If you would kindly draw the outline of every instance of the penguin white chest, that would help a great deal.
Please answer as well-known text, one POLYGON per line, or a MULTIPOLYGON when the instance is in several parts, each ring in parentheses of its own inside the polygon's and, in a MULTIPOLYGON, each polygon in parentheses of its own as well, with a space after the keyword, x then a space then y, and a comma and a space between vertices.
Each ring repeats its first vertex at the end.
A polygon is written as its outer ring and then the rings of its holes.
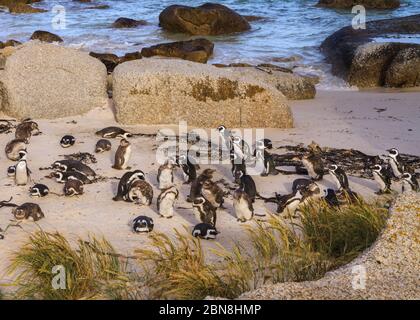
POLYGON ((235 198, 234 204, 236 215, 239 220, 248 220, 252 219, 253 213, 250 209, 249 206, 248 202, 243 198, 241 196, 241 198, 237 200, 235 198))
POLYGON ((312 163, 306 159, 303 159, 302 162, 304 166, 307 170, 310 177, 315 179, 318 176, 315 171, 312 163))
POLYGON ((294 215, 296 211, 301 203, 301 199, 296 199, 298 198, 291 200, 290 201, 286 206, 283 212, 283 214, 287 214, 294 215))
POLYGON ((127 167, 129 159, 130 159, 132 151, 132 147, 131 146, 127 146, 127 147, 124 154, 123 159, 123 164, 122 166, 123 168, 127 167))
POLYGON ((161 189, 165 189, 171 187, 173 184, 173 171, 170 169, 163 169, 160 174, 159 179, 159 188, 161 189))
POLYGON ((336 175, 335 174, 330 172, 330 175, 335 184, 337 188, 337 189, 341 189, 341 187, 342 187, 340 182, 336 175))
POLYGON ((390 158, 390 162, 391 168, 393 172, 393 173, 397 178, 401 178, 399 177, 403 174, 400 171, 396 162, 393 158, 390 158))
POLYGON ((374 179, 377 183, 379 186, 381 190, 385 190, 386 189, 386 185, 384 181, 380 175, 378 173, 374 172, 373 173, 374 179))
POLYGON ((22 161, 18 163, 16 167, 15 179, 16 185, 26 185, 28 182, 28 174, 27 169, 26 162, 22 161))
POLYGON ((159 214, 164 217, 167 218, 171 218, 174 214, 174 213, 175 193, 168 193, 167 194, 163 196, 160 200, 159 205, 159 214))

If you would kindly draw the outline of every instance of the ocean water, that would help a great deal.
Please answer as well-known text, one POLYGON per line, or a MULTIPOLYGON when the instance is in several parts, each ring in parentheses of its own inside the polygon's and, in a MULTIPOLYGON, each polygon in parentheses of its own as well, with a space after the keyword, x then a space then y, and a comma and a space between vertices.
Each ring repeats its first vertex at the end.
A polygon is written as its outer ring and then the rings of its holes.
MULTIPOLYGON (((275 63, 295 68, 297 72, 313 74, 321 77, 321 86, 332 88, 347 87, 344 82, 332 76, 329 71, 330 66, 324 62, 324 58, 318 47, 326 37, 342 27, 350 25, 354 16, 350 10, 336 10, 316 7, 317 0, 227 0, 214 2, 224 4, 244 15, 263 16, 265 20, 251 22, 252 29, 247 32, 223 36, 207 37, 215 43, 215 53, 209 63, 228 63, 237 62, 260 63, 275 63), (278 62, 280 58, 295 57, 288 62, 278 62)), ((186 5, 197 6, 206 1, 186 0, 178 2, 174 0, 94 0, 90 3, 81 3, 70 0, 45 0, 33 6, 48 9, 46 13, 22 15, 13 15, 0 11, 0 41, 11 39, 26 41, 35 30, 46 30, 60 35, 65 41, 65 45, 88 51, 107 52, 121 54, 138 50, 146 46, 164 42, 193 39, 192 36, 164 32, 158 25, 158 17, 160 12, 169 5, 179 3, 186 5), (120 17, 146 20, 149 25, 131 29, 114 29, 110 27, 113 21, 120 17), (65 24, 60 24, 58 30, 54 23, 58 11, 65 10, 65 24), (106 4, 111 8, 103 10, 86 8, 106 4)), ((420 0, 402 0, 402 6, 396 10, 367 10, 367 21, 420 13, 420 0)))

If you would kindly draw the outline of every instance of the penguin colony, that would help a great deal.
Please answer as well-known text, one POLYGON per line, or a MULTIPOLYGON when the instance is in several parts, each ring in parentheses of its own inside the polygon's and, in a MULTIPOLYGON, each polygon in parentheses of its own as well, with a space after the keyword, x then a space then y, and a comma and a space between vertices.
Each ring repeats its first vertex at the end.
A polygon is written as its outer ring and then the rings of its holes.
MULTIPOLYGON (((270 138, 257 141, 252 149, 242 138, 233 135, 232 131, 222 125, 217 128, 221 141, 221 149, 228 154, 231 164, 232 181, 236 184, 233 194, 233 206, 238 222, 244 223, 253 219, 261 219, 266 215, 253 209, 256 200, 275 203, 277 207, 276 212, 279 216, 295 217, 300 208, 313 199, 324 199, 330 206, 339 206, 349 201, 358 201, 358 195, 350 189, 349 181, 345 171, 337 164, 324 165, 322 154, 312 151, 299 158, 302 168, 297 168, 296 173, 305 174, 309 178, 298 178, 293 183, 291 193, 282 195, 275 193, 274 197, 263 197, 258 193, 255 181, 247 172, 248 165, 259 169, 260 176, 278 175, 280 171, 276 168, 272 155, 269 151, 273 148, 270 138), (328 173, 335 183, 335 188, 325 188, 318 184, 328 173)), ((157 198, 157 212, 160 217, 168 219, 175 215, 175 205, 180 195, 174 179, 174 171, 178 168, 182 171, 183 183, 190 185, 190 192, 186 200, 191 204, 191 209, 197 221, 192 231, 192 236, 207 240, 215 239, 219 232, 216 226, 218 212, 225 209, 224 205, 225 199, 228 195, 213 178, 216 170, 208 168, 199 172, 200 168, 187 153, 168 158, 158 169, 157 182, 160 192, 157 198)), ((151 206, 154 196, 153 188, 142 170, 133 170, 128 166, 132 151, 131 143, 128 139, 136 135, 118 127, 108 127, 96 132, 99 138, 94 149, 97 154, 110 151, 112 145, 110 139, 120 139, 112 168, 126 171, 119 180, 117 191, 112 200, 135 203, 140 206, 151 206)), ((33 197, 45 197, 51 194, 48 186, 33 182, 28 164, 27 146, 34 135, 40 134, 38 124, 30 119, 26 119, 16 126, 15 137, 4 147, 7 158, 16 163, 8 167, 7 175, 12 178, 17 186, 25 186, 32 183, 28 193, 33 197)), ((420 191, 415 172, 404 164, 396 148, 388 149, 388 155, 370 168, 372 175, 378 186, 377 194, 390 193, 392 181, 397 180, 401 182, 403 191, 420 191)), ((70 159, 54 161, 48 169, 52 170, 48 177, 63 185, 63 193, 57 196, 73 197, 83 195, 85 186, 94 183, 98 178, 94 170, 81 161, 70 159)), ((10 201, 0 201, 0 207, 12 207, 12 213, 16 220, 32 220, 37 221, 45 217, 39 205, 34 203, 14 204, 10 201)), ((141 214, 129 223, 134 233, 148 233, 154 229, 154 220, 141 214)), ((76 143, 76 138, 71 135, 66 135, 58 142, 62 148, 72 148, 76 143)))

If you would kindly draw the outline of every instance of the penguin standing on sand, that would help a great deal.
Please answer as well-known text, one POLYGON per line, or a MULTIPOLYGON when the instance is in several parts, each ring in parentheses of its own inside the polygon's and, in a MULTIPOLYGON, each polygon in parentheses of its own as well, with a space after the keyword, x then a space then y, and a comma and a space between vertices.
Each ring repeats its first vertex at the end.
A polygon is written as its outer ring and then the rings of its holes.
POLYGON ((188 155, 181 155, 176 158, 176 164, 181 167, 182 171, 183 171, 184 183, 187 184, 191 183, 197 178, 197 174, 195 165, 190 162, 188 155))
POLYGON ((333 179, 337 187, 337 190, 342 190, 342 189, 346 190, 349 189, 349 185, 348 178, 344 170, 336 165, 337 164, 332 164, 328 166, 328 171, 330 175, 333 179))
POLYGON ((190 190, 190 194, 187 197, 187 202, 193 202, 197 197, 201 196, 202 192, 202 188, 205 181, 210 180, 212 179, 214 171, 214 170, 209 168, 207 169, 206 169, 192 182, 190 190))
POLYGON ((231 168, 232 173, 235 183, 239 184, 240 178, 241 176, 246 175, 246 166, 245 161, 241 158, 233 151, 231 153, 231 158, 232 170, 231 168))
POLYGON ((232 144, 232 135, 231 131, 227 129, 224 125, 220 125, 217 129, 219 133, 219 135, 222 141, 222 149, 226 150, 229 152, 231 151, 233 147, 232 144))
POLYGON ((201 193, 204 198, 208 201, 216 208, 222 207, 224 202, 224 193, 222 189, 214 182, 211 180, 207 180, 203 183, 201 193))
POLYGON ((214 228, 216 225, 217 215, 216 208, 207 200, 203 197, 199 197, 194 200, 193 205, 193 211, 195 215, 202 223, 206 223, 212 225, 214 228))
POLYGON ((195 237, 206 240, 214 240, 219 233, 213 225, 206 223, 199 223, 193 228, 192 235, 195 237))
POLYGON ((100 139, 96 144, 95 149, 95 153, 101 153, 112 150, 111 149, 112 145, 110 141, 106 139, 100 139))
POLYGON ((302 201, 303 197, 301 191, 297 191, 297 192, 282 196, 277 194, 276 193, 277 202, 278 206, 276 212, 281 215, 285 215, 289 214, 294 217, 296 211, 299 207, 302 201))
POLYGON ((256 142, 256 148, 254 154, 256 162, 256 166, 261 172, 261 176, 275 175, 279 174, 278 170, 275 167, 273 156, 266 150, 272 148, 271 140, 267 139, 263 139, 256 142))
POLYGON ((153 189, 152 187, 147 181, 143 180, 136 180, 130 184, 129 190, 127 196, 127 200, 125 201, 134 202, 139 205, 143 205, 148 206, 152 203, 153 195, 153 189))
POLYGON ((35 184, 30 190, 30 196, 35 197, 44 197, 48 195, 49 193, 49 189, 46 185, 40 184, 35 184))
POLYGON ((390 166, 394 175, 396 178, 400 178, 403 173, 404 173, 404 164, 399 152, 396 148, 392 148, 386 151, 388 151, 389 152, 388 157, 390 166))
POLYGON ((233 204, 237 218, 237 220, 241 222, 245 222, 250 220, 253 218, 254 214, 253 201, 249 196, 242 188, 237 188, 239 189, 236 189, 233 195, 233 204))
POLYGON ((112 168, 119 170, 123 170, 127 168, 128 162, 130 158, 131 154, 131 145, 129 141, 125 139, 122 139, 118 148, 115 155, 115 160, 114 164, 112 168))
POLYGON ((402 183, 402 191, 404 192, 413 191, 418 192, 419 190, 419 184, 416 178, 415 174, 411 174, 411 173, 406 172, 401 175, 402 183))
POLYGON ((26 185, 30 179, 30 175, 31 171, 29 169, 27 165, 27 153, 26 151, 22 151, 18 154, 20 154, 20 159, 17 163, 15 167, 16 168, 15 175, 15 184, 19 186, 24 185, 26 185))
POLYGON ((154 225, 153 219, 149 217, 145 216, 137 216, 131 223, 132 231, 136 233, 148 233, 152 231, 153 231, 154 225))
POLYGON ((158 168, 157 180, 159 184, 159 189, 163 190, 173 186, 174 182, 174 176, 173 172, 174 168, 174 163, 171 158, 167 160, 167 161, 158 168))
POLYGON ((235 136, 232 138, 232 142, 233 150, 237 155, 240 159, 242 159, 246 161, 250 156, 251 158, 251 151, 249 146, 242 138, 238 136, 235 136))
POLYGON ((255 182, 251 176, 249 175, 241 175, 239 181, 239 187, 248 195, 252 202, 253 204, 255 201, 255 199, 257 195, 257 191, 255 182))
POLYGON ((26 144, 24 139, 14 139, 8 143, 7 144, 5 148, 5 153, 8 159, 14 161, 16 161, 20 159, 20 154, 18 154, 22 151, 26 151, 26 144))
POLYGON ((302 159, 302 163, 307 171, 309 176, 315 181, 317 181, 322 180, 324 173, 324 164, 320 156, 312 152, 311 153, 303 156, 302 159))
POLYGON ((131 185, 134 182, 138 180, 145 180, 145 176, 143 171, 139 170, 133 170, 135 171, 126 172, 121 178, 118 185, 117 194, 113 199, 114 201, 118 201, 127 200, 127 196, 131 185))
POLYGON ((96 132, 95 134, 102 137, 103 138, 118 138, 127 139, 133 136, 131 133, 121 128, 112 126, 111 127, 107 127, 103 129, 96 132))
POLYGON ((160 215, 161 216, 167 218, 172 218, 174 214, 174 205, 179 196, 179 192, 175 186, 172 186, 168 188, 163 190, 162 190, 161 194, 158 196, 157 203, 157 208, 160 215))
POLYGON ((377 164, 372 167, 372 171, 374 179, 377 183, 379 187, 379 191, 375 193, 377 194, 390 193, 391 191, 391 176, 389 171, 386 167, 382 165, 377 164))

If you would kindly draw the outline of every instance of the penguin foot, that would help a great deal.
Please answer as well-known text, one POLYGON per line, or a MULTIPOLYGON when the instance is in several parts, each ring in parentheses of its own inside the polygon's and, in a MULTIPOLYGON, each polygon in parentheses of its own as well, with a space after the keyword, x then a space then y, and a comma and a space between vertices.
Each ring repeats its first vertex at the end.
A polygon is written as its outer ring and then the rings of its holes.
POLYGON ((268 176, 268 173, 261 173, 260 176, 264 177, 268 176))

